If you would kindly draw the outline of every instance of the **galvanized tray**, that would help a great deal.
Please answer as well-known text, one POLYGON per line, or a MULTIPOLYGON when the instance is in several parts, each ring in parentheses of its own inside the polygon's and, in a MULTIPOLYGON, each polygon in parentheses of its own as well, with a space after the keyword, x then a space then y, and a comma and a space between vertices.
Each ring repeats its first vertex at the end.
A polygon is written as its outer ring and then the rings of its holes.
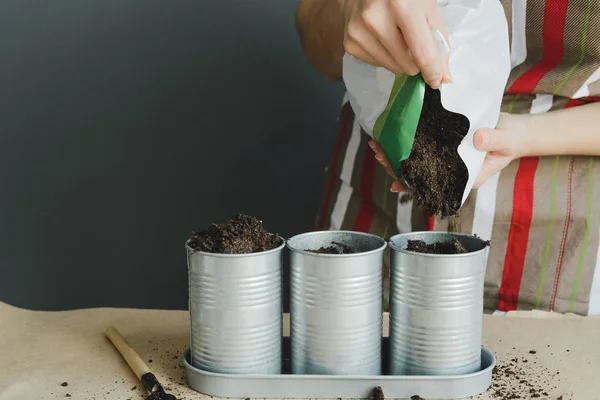
POLYGON ((487 349, 482 347, 481 360, 481 370, 475 373, 457 376, 393 376, 387 375, 389 360, 389 339, 384 336, 382 344, 383 367, 384 375, 376 376, 291 375, 290 344, 289 337, 283 337, 283 375, 235 375, 210 373, 191 366, 189 350, 184 354, 183 361, 186 370, 188 385, 198 392, 217 397, 238 398, 269 398, 304 399, 325 398, 329 399, 342 398, 367 398, 375 387, 380 386, 386 398, 407 399, 417 395, 425 399, 453 399, 470 397, 487 391, 491 384, 493 369, 496 363, 494 355, 487 349))

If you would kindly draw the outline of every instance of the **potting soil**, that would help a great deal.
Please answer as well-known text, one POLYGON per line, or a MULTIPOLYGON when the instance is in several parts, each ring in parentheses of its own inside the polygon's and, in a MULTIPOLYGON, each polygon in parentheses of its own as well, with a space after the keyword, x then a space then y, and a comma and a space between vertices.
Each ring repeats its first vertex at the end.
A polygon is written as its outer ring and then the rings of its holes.
POLYGON ((459 240, 454 238, 449 241, 444 241, 436 242, 431 244, 427 244, 421 240, 408 240, 407 250, 420 253, 433 254, 461 254, 469 252, 459 240))
POLYGON ((355 247, 341 243, 337 242, 331 242, 332 245, 327 247, 322 247, 316 250, 310 249, 306 249, 305 251, 311 252, 319 254, 353 254, 361 251, 355 247))
POLYGON ((278 247, 283 243, 283 239, 277 234, 268 232, 263 226, 261 221, 254 217, 240 213, 234 219, 224 223, 218 224, 214 224, 203 230, 193 233, 190 239, 189 246, 194 250, 212 253, 231 254, 243 254, 252 253, 270 250, 278 247))
POLYGON ((468 179, 468 170, 457 151, 459 145, 468 132, 470 124, 465 116, 448 111, 442 107, 440 91, 426 86, 423 107, 409 158, 402 162, 399 173, 412 190, 416 202, 425 208, 433 215, 444 217, 455 215, 460 208, 464 189, 468 179))

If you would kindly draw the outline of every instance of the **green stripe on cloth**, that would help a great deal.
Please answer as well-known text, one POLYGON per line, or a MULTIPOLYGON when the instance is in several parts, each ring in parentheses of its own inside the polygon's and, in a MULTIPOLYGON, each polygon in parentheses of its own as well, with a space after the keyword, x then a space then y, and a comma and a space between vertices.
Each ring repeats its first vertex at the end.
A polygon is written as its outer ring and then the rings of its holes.
POLYGON ((560 90, 571 78, 575 72, 581 65, 585 58, 585 51, 587 42, 592 5, 593 5, 593 0, 588 0, 583 27, 583 31, 582 38, 581 42, 580 55, 578 59, 574 65, 568 70, 566 74, 560 82, 556 89, 554 90, 553 95, 557 95, 560 90))
POLYGON ((537 292, 535 305, 535 309, 539 309, 542 297, 543 288, 545 281, 546 271, 552 238, 553 230, 555 222, 556 210, 556 205, 557 201, 556 194, 557 173, 560 157, 556 156, 554 161, 551 180, 551 194, 550 213, 543 259, 540 271, 540 275, 537 292))
POLYGON ((509 102, 507 113, 511 114, 513 112, 513 108, 516 101, 519 100, 520 96, 520 94, 516 94, 513 99, 509 102))
POLYGON ((593 172, 594 160, 591 156, 588 163, 588 185, 587 208, 587 216, 583 242, 579 259, 577 272, 571 297, 570 301, 569 312, 574 312, 574 308, 583 265, 583 263, 587 249, 589 240, 589 232, 592 216, 593 185, 593 172))

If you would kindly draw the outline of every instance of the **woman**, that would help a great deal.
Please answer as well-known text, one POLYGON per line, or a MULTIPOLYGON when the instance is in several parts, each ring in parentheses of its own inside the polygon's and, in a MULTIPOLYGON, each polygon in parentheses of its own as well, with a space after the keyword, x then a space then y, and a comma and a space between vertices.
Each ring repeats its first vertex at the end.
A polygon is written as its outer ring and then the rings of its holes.
MULTIPOLYGON (((488 153, 475 187, 456 221, 431 219, 401 191, 405 190, 395 177, 380 148, 360 128, 347 101, 343 104, 335 153, 326 175, 326 189, 318 222, 318 229, 348 229, 371 232, 386 237, 398 233, 425 229, 448 230, 450 222, 459 232, 474 233, 492 241, 485 281, 485 311, 535 309, 600 315, 600 102, 600 95, 600 3, 592 0, 501 0, 509 24, 512 70, 506 89, 500 119, 495 129, 482 129, 475 133, 474 146, 488 153)), ((445 32, 436 0, 303 0, 298 9, 297 23, 306 56, 321 73, 331 80, 341 80, 343 55, 345 51, 371 64, 384 67, 395 73, 422 74, 427 83, 434 88, 452 81, 447 60, 438 54, 430 33, 433 28, 445 32)))

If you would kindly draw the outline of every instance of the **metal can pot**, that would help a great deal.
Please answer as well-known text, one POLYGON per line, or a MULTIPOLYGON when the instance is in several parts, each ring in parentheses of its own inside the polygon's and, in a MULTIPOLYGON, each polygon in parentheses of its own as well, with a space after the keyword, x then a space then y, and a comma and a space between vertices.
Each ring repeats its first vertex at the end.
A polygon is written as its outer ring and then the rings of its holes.
POLYGON ((190 346, 192 365, 207 372, 238 374, 281 374, 282 363, 282 251, 286 243, 282 243, 278 248, 267 251, 247 254, 218 254, 195 251, 186 244, 188 260, 191 342, 190 346))
POLYGON ((489 245, 483 240, 475 236, 444 232, 416 232, 393 236, 389 242, 391 250, 390 319, 390 374, 395 375, 453 375, 477 372, 481 366, 481 347, 484 279, 489 245), (428 244, 450 240, 457 238, 469 252, 462 254, 424 254, 406 251, 408 240, 422 240, 428 244))
POLYGON ((346 231, 322 231, 302 234, 287 240, 290 251, 290 301, 292 372, 296 374, 381 375, 381 351, 383 295, 382 282, 383 254, 387 243, 381 238, 372 234, 346 231), (333 241, 357 248, 361 252, 350 254, 318 254, 308 251, 330 246, 333 241))

